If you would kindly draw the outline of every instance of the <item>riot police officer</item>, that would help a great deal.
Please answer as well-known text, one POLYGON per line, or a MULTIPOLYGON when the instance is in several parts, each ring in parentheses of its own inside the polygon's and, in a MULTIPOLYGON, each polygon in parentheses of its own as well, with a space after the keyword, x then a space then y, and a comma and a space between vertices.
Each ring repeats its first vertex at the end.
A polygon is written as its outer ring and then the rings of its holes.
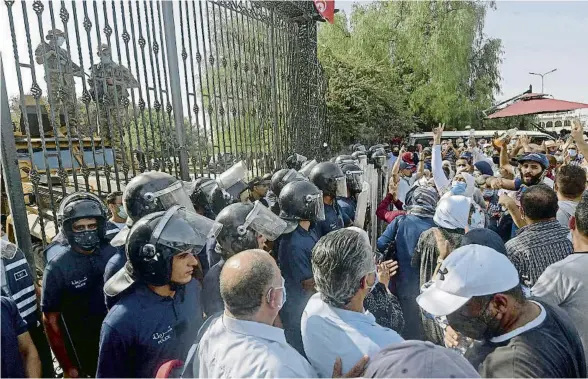
POLYGON ((100 328, 106 312, 102 291, 105 266, 116 250, 104 238, 107 215, 104 204, 94 195, 82 191, 68 196, 62 200, 58 212, 63 232, 69 243, 69 249, 61 253, 48 262, 44 272, 42 291, 41 309, 43 313, 43 321, 50 345, 66 376, 75 377, 82 375, 94 375, 96 369, 100 328))
POLYGON ((220 189, 213 179, 201 177, 196 179, 193 184, 194 188, 190 196, 194 208, 197 213, 214 220, 216 218, 216 214, 213 208, 214 200, 222 200, 223 204, 220 204, 220 209, 224 208, 226 205, 220 189), (219 193, 215 198, 215 191, 219 193))
MULTIPOLYGON (((126 262, 126 256, 124 250, 124 246, 131 226, 143 217, 154 212, 164 211, 175 205, 180 205, 192 212, 196 213, 193 207, 192 202, 186 190, 185 183, 166 173, 155 171, 150 171, 139 175, 132 179, 127 185, 123 194, 123 204, 128 217, 127 222, 127 226, 116 235, 111 242, 112 245, 118 248, 117 251, 107 264, 104 273, 104 282, 106 282, 117 272, 123 267, 126 262)), ((105 301, 110 309, 118 299, 118 296, 105 296, 105 301)), ((187 191, 192 192, 191 188, 187 191)))
POLYGON ((200 304, 201 286, 194 276, 199 264, 196 255, 203 248, 208 236, 215 236, 221 227, 218 223, 176 204, 164 212, 151 213, 135 223, 129 233, 126 244, 127 264, 104 285, 105 292, 110 295, 123 294, 104 320, 100 340, 100 351, 96 376, 110 378, 121 377, 154 377, 159 367, 164 361, 184 358, 203 321, 203 316, 200 304))
POLYGON ((318 222, 316 227, 320 237, 324 236, 331 231, 339 229, 351 224, 351 220, 342 211, 336 200, 337 196, 347 196, 347 191, 346 178, 344 174, 337 164, 330 162, 323 162, 316 165, 312 170, 310 174, 310 181, 316 185, 323 193, 325 216, 325 220, 318 222))
POLYGON ((217 216, 216 221, 222 225, 222 229, 216 239, 216 251, 221 256, 221 260, 210 268, 203 281, 203 308, 206 315, 210 316, 224 309, 223 301, 220 295, 220 274, 226 260, 237 253, 250 249, 264 249, 266 240, 274 241, 285 231, 287 224, 259 201, 254 204, 237 203, 229 205, 217 216))
MULTIPOLYGON (((270 189, 274 195, 279 198, 281 191, 285 185, 293 181, 307 180, 306 178, 293 169, 281 169, 274 174, 271 179, 270 185, 270 189)), ((275 202, 271 209, 275 214, 279 215, 280 211, 279 201, 275 202)))
POLYGON ((287 341, 302 354, 304 353, 300 328, 301 316, 308 300, 314 292, 314 282, 311 261, 312 250, 320 237, 314 227, 319 222, 323 221, 325 217, 325 212, 322 192, 312 183, 308 181, 295 181, 285 185, 280 194, 279 201, 281 210, 280 217, 286 221, 288 226, 284 233, 280 238, 279 251, 278 255, 280 268, 285 281, 285 286, 288 297, 280 313, 280 317, 283 322, 287 341))
POLYGON ((297 171, 301 169, 304 163, 307 162, 307 157, 304 156, 300 154, 295 153, 291 155, 286 159, 286 166, 287 168, 297 170, 297 171))
POLYGON ((346 163, 341 166, 341 169, 346 176, 347 196, 341 196, 337 197, 337 202, 341 209, 351 221, 355 220, 357 204, 357 195, 363 190, 363 170, 355 164, 351 163, 346 163))

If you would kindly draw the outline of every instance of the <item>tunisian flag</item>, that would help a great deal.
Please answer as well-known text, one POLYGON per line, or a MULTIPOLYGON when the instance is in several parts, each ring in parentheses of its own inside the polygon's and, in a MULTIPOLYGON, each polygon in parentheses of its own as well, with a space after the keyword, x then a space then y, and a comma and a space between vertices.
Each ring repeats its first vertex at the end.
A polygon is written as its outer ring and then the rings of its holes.
POLYGON ((316 9, 323 18, 327 20, 330 24, 334 24, 334 12, 335 8, 334 4, 334 0, 313 0, 316 9))

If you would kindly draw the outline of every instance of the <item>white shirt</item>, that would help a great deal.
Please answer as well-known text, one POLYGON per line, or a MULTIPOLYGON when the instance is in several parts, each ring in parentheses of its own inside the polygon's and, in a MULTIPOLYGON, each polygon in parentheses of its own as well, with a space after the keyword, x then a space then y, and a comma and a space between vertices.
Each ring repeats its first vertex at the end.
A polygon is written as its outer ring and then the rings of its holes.
POLYGON ((374 316, 368 311, 361 313, 333 307, 322 301, 320 293, 317 293, 308 301, 301 320, 301 330, 305 353, 312 365, 321 377, 331 377, 336 357, 342 357, 343 372, 347 372, 365 355, 372 357, 384 347, 394 343, 398 343, 403 341, 399 334, 391 329, 383 327, 376 323, 374 316))
POLYGON ((234 319, 225 315, 223 315, 213 322, 200 341, 197 352, 199 359, 199 372, 193 377, 208 378, 290 378, 301 377, 308 378, 317 376, 316 372, 304 358, 293 348, 287 343, 282 329, 261 323, 234 319))
POLYGON ((556 305, 565 310, 573 321, 577 329, 584 346, 585 353, 588 354, 588 277, 586 274, 588 270, 588 254, 584 253, 574 253, 561 260, 547 267, 535 284, 532 289, 532 294, 539 299, 556 305))
POLYGON ((406 198, 406 196, 409 191, 413 186, 417 179, 418 179, 416 174, 413 174, 410 178, 402 177, 401 177, 398 185, 397 194, 397 199, 401 201, 404 205, 406 198))

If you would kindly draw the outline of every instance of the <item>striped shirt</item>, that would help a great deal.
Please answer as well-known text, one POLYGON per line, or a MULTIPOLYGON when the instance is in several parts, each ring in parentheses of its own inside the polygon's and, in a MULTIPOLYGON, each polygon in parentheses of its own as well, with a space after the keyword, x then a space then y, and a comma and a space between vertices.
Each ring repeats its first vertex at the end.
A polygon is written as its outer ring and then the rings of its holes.
POLYGON ((565 229, 555 218, 554 220, 539 222, 525 226, 517 231, 517 236, 506 243, 507 255, 518 271, 522 283, 529 287, 533 286, 548 266, 565 258, 574 251, 571 242, 567 237, 569 230, 565 229))
POLYGON ((16 253, 12 256, 3 253, 1 261, 1 279, 2 295, 9 297, 16 303, 19 312, 21 316, 31 328, 38 324, 37 309, 37 301, 34 283, 34 277, 22 251, 13 244, 2 242, 1 249, 16 249, 16 253))

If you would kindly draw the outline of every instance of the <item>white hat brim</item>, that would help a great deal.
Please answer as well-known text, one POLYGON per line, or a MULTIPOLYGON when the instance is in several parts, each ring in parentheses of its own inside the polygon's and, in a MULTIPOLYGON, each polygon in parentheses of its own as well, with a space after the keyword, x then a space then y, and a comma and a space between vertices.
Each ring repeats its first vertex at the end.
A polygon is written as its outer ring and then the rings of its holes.
POLYGON ((471 297, 465 297, 452 294, 437 288, 435 281, 430 287, 425 290, 422 294, 418 296, 416 300, 420 307, 433 316, 446 316, 456 311, 471 299, 471 297))

